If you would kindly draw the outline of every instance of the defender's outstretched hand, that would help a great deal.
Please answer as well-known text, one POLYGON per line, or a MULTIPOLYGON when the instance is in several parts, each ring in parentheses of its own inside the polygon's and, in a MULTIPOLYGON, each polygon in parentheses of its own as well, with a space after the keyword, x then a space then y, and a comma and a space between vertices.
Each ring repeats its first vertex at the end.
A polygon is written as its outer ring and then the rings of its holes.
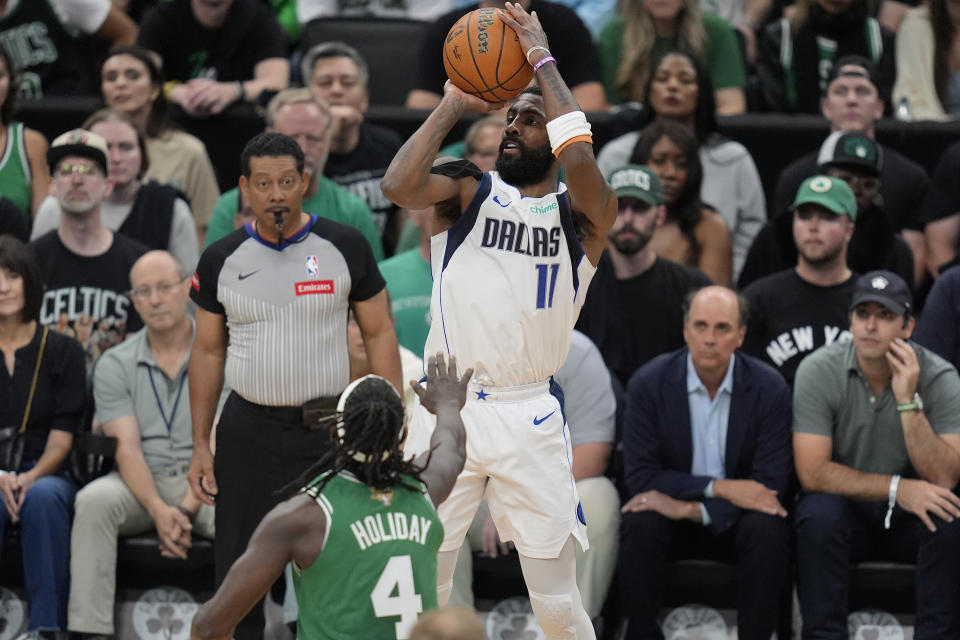
POLYGON ((448 367, 442 353, 438 352, 435 356, 429 356, 427 368, 427 385, 426 389, 418 381, 410 381, 411 386, 419 397, 422 405, 430 412, 436 414, 439 406, 448 405, 459 411, 465 405, 467 385, 473 373, 473 368, 468 369, 460 379, 456 375, 456 357, 451 354, 448 367))

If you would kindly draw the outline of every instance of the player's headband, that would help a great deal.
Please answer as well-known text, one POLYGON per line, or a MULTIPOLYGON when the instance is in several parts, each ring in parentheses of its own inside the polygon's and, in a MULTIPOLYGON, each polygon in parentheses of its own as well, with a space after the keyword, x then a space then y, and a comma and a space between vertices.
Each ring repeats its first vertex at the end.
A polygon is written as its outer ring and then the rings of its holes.
MULTIPOLYGON (((387 380, 381 376, 373 374, 368 374, 352 382, 345 388, 340 397, 337 407, 335 415, 337 422, 337 441, 340 446, 344 448, 344 439, 346 435, 346 426, 343 420, 343 415, 348 397, 359 385, 368 380, 374 379, 383 380, 402 402, 403 400, 396 388, 387 380)), ((367 453, 359 451, 348 451, 346 452, 357 462, 364 463, 368 461, 369 457, 367 453)), ((386 460, 390 456, 390 451, 384 451, 382 455, 382 460, 386 460)), ((398 432, 398 441, 402 438, 404 431, 402 425, 398 432)))

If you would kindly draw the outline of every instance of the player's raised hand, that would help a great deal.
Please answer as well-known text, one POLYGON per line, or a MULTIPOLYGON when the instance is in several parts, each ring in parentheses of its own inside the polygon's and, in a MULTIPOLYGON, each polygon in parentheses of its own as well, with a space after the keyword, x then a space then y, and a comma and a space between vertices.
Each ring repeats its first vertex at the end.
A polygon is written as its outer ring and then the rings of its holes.
POLYGON ((451 406, 458 411, 464 406, 466 397, 467 385, 473 373, 473 368, 468 369, 461 378, 457 377, 455 356, 450 355, 449 366, 445 362, 443 354, 439 352, 434 356, 429 356, 427 368, 427 387, 425 388, 416 381, 410 381, 411 386, 419 397, 422 405, 430 412, 436 414, 438 407, 445 405, 451 406))
POLYGON ((445 98, 454 100, 462 113, 485 113, 497 111, 503 109, 507 106, 505 102, 488 102, 476 96, 468 94, 459 88, 448 79, 445 83, 444 88, 444 94, 445 98))
POLYGON ((528 54, 528 63, 532 64, 549 54, 549 49, 547 37, 543 29, 536 12, 529 13, 518 3, 506 2, 504 10, 501 11, 501 19, 516 32, 523 51, 528 54), (543 48, 531 51, 537 47, 543 48))

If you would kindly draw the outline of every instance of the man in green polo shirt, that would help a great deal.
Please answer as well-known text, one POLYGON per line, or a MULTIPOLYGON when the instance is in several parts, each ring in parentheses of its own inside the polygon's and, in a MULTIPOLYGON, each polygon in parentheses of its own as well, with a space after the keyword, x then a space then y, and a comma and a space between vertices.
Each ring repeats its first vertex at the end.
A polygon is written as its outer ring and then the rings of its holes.
MULTIPOLYGON (((307 89, 288 89, 277 94, 268 105, 265 116, 268 131, 284 134, 295 139, 303 151, 310 180, 303 198, 303 211, 357 228, 369 242, 377 261, 384 259, 382 244, 370 209, 365 202, 323 175, 329 149, 331 115, 329 106, 317 98, 307 89)), ((247 206, 242 206, 239 189, 235 188, 223 194, 215 206, 206 235, 205 248, 227 235, 253 217, 252 212, 246 214, 247 206)))
POLYGON ((819 349, 800 362, 794 385, 794 446, 796 469, 804 493, 794 510, 796 530, 798 590, 803 620, 803 638, 847 638, 847 596, 850 562, 879 559, 916 563, 917 614, 915 632, 916 639, 960 638, 960 498, 956 493, 960 474, 960 379, 952 364, 909 340, 915 325, 911 295, 905 280, 890 271, 872 271, 857 279, 850 307, 851 342, 836 342, 819 349))

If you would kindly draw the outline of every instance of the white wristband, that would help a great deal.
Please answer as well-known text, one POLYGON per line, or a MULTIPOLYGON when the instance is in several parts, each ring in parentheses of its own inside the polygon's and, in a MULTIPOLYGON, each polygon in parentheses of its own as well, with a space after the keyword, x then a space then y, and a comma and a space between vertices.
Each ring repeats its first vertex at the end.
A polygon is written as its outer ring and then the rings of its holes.
POLYGON ((894 508, 896 504, 896 500, 900 478, 900 475, 894 475, 892 476, 889 487, 888 498, 888 508, 884 520, 884 529, 890 529, 891 525, 891 520, 894 508))
POLYGON ((525 56, 529 64, 529 57, 532 52, 539 50, 545 51, 546 56, 550 56, 550 52, 548 48, 540 45, 531 47, 527 52, 525 56))
POLYGON ((591 136, 591 125, 587 120, 583 111, 574 111, 562 115, 547 122, 546 127, 553 154, 556 154, 558 148, 562 146, 566 141, 578 136, 591 136))

